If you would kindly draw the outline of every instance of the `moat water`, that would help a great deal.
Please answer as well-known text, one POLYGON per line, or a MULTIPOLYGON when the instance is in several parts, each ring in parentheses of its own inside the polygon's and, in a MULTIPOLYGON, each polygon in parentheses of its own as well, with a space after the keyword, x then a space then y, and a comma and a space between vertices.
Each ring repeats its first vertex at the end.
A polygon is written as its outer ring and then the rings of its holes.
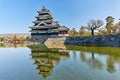
POLYGON ((22 46, 13 45, 12 47, 10 46, 6 46, 2 45, 0 48, 0 80, 120 80, 120 48, 100 47, 86 47, 74 46, 56 45, 32 45, 28 46, 20 45, 22 46))

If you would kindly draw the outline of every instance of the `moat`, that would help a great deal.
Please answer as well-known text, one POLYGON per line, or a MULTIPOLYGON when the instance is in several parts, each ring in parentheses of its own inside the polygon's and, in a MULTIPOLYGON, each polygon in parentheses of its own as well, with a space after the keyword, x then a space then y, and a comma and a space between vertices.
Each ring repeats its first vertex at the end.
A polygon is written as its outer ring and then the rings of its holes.
POLYGON ((21 45, 16 45, 17 44, 10 46, 11 45, 5 46, 7 45, 0 45, 0 80, 120 80, 120 75, 119 77, 120 71, 120 48, 108 47, 88 47, 90 46, 84 47, 77 46, 53 45, 31 45, 27 46, 23 44, 21 45))

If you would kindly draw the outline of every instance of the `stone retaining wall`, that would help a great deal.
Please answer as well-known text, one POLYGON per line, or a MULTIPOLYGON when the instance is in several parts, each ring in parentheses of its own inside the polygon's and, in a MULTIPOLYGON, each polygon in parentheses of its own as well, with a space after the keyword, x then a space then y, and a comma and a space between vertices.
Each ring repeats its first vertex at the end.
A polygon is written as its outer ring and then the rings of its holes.
POLYGON ((30 41, 32 42, 36 42, 43 43, 50 37, 48 35, 42 36, 34 36, 36 35, 32 36, 31 37, 30 41))
POLYGON ((90 36, 71 36, 65 37, 51 36, 43 36, 37 37, 39 36, 33 36, 35 37, 31 38, 31 41, 43 43, 48 44, 52 44, 50 45, 55 44, 59 44, 57 45, 61 44, 72 45, 87 46, 101 46, 116 47, 120 47, 120 34, 115 34, 117 35, 104 35, 90 36))
POLYGON ((66 38, 65 42, 64 43, 64 44, 69 45, 74 45, 87 46, 103 46, 116 47, 120 47, 120 34, 116 34, 118 35, 104 35, 90 36, 86 36, 82 37, 78 36, 70 37, 70 36, 66 38))
POLYGON ((66 37, 52 37, 48 38, 45 42, 46 45, 58 44, 59 45, 64 44, 64 43, 66 39, 66 37))

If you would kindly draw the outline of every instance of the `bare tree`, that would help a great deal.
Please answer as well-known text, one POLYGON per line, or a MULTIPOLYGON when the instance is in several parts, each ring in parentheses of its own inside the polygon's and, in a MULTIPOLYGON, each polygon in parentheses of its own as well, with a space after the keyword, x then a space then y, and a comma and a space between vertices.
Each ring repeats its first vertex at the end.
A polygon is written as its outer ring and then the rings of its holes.
POLYGON ((89 30, 91 30, 92 37, 94 34, 94 30, 98 28, 99 28, 104 24, 102 20, 91 20, 88 22, 88 26, 87 26, 89 30))

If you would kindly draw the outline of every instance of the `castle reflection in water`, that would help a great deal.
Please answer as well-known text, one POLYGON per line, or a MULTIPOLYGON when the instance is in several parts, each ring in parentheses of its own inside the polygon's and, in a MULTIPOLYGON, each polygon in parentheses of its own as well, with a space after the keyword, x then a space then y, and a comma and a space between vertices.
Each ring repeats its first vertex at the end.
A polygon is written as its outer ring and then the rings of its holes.
POLYGON ((58 46, 56 46, 56 49, 54 45, 50 47, 50 45, 47 46, 42 44, 40 45, 32 45, 28 47, 31 49, 31 53, 32 59, 34 59, 35 62, 33 63, 37 65, 37 69, 39 70, 39 74, 43 76, 45 78, 46 78, 52 74, 54 66, 55 67, 58 63, 59 65, 60 60, 62 60, 68 58, 69 58, 69 50, 66 50, 64 45, 58 46))
MULTIPOLYGON (((120 69, 120 58, 119 48, 113 48, 105 47, 107 48, 103 47, 105 48, 97 47, 87 47, 73 46, 57 45, 32 45, 28 47, 31 49, 31 54, 33 61, 34 59, 34 64, 37 65, 37 70, 39 70, 39 74, 43 76, 45 78, 46 78, 51 75, 53 71, 55 66, 60 63, 61 60, 69 59, 71 55, 73 58, 77 58, 78 56, 77 54, 79 51, 80 55, 79 53, 80 59, 81 59, 83 63, 87 63, 90 68, 95 69, 102 70, 106 69, 108 72, 112 74, 113 73, 120 69), (101 56, 103 56, 105 61, 105 62, 103 61, 101 56), (116 65, 119 66, 119 67, 116 67, 116 65)), ((70 67, 72 67, 71 65, 70 67)))
MULTIPOLYGON (((79 73, 81 78, 85 76, 82 75, 86 75, 88 73, 90 73, 92 77, 97 74, 91 73, 93 72, 97 73, 100 72, 98 77, 100 78, 104 73, 104 77, 108 77, 106 75, 112 74, 114 76, 118 75, 120 71, 120 48, 104 47, 92 47, 86 46, 88 47, 82 46, 67 46, 63 45, 45 44, 47 45, 39 44, 35 45, 21 44, 1 44, 0 46, 5 48, 6 47, 16 47, 14 48, 21 47, 26 47, 26 46, 30 49, 31 53, 30 55, 33 61, 34 61, 34 65, 36 65, 36 69, 37 69, 39 75, 42 76, 43 76, 44 79, 48 79, 48 77, 50 78, 54 75, 58 75, 54 73, 56 72, 60 75, 65 72, 67 76, 63 75, 62 79, 59 80, 61 80, 65 78, 70 78, 66 80, 71 80, 69 79, 73 76, 68 76, 72 74, 74 76, 75 80, 78 80, 79 78, 79 76, 75 77, 79 73), (63 63, 66 61, 71 61, 68 63, 63 63), (56 68, 55 70, 56 65, 58 67, 58 66, 61 68, 56 68), (80 67, 76 69, 75 69, 78 65, 80 67), (60 71, 62 72, 58 72, 59 71, 58 69, 62 70, 60 71), (81 71, 81 70, 84 70, 82 74, 81 71), (65 65, 64 66, 62 65, 61 64, 61 63, 65 65), (63 71, 64 67, 66 69, 63 71), (87 71, 88 70, 90 71, 87 71), (85 74, 84 73, 85 71, 85 74)), ((119 78, 119 76, 116 77, 119 78)), ((109 80, 108 78, 107 80, 109 80)), ((111 77, 112 79, 112 76, 111 77)))

